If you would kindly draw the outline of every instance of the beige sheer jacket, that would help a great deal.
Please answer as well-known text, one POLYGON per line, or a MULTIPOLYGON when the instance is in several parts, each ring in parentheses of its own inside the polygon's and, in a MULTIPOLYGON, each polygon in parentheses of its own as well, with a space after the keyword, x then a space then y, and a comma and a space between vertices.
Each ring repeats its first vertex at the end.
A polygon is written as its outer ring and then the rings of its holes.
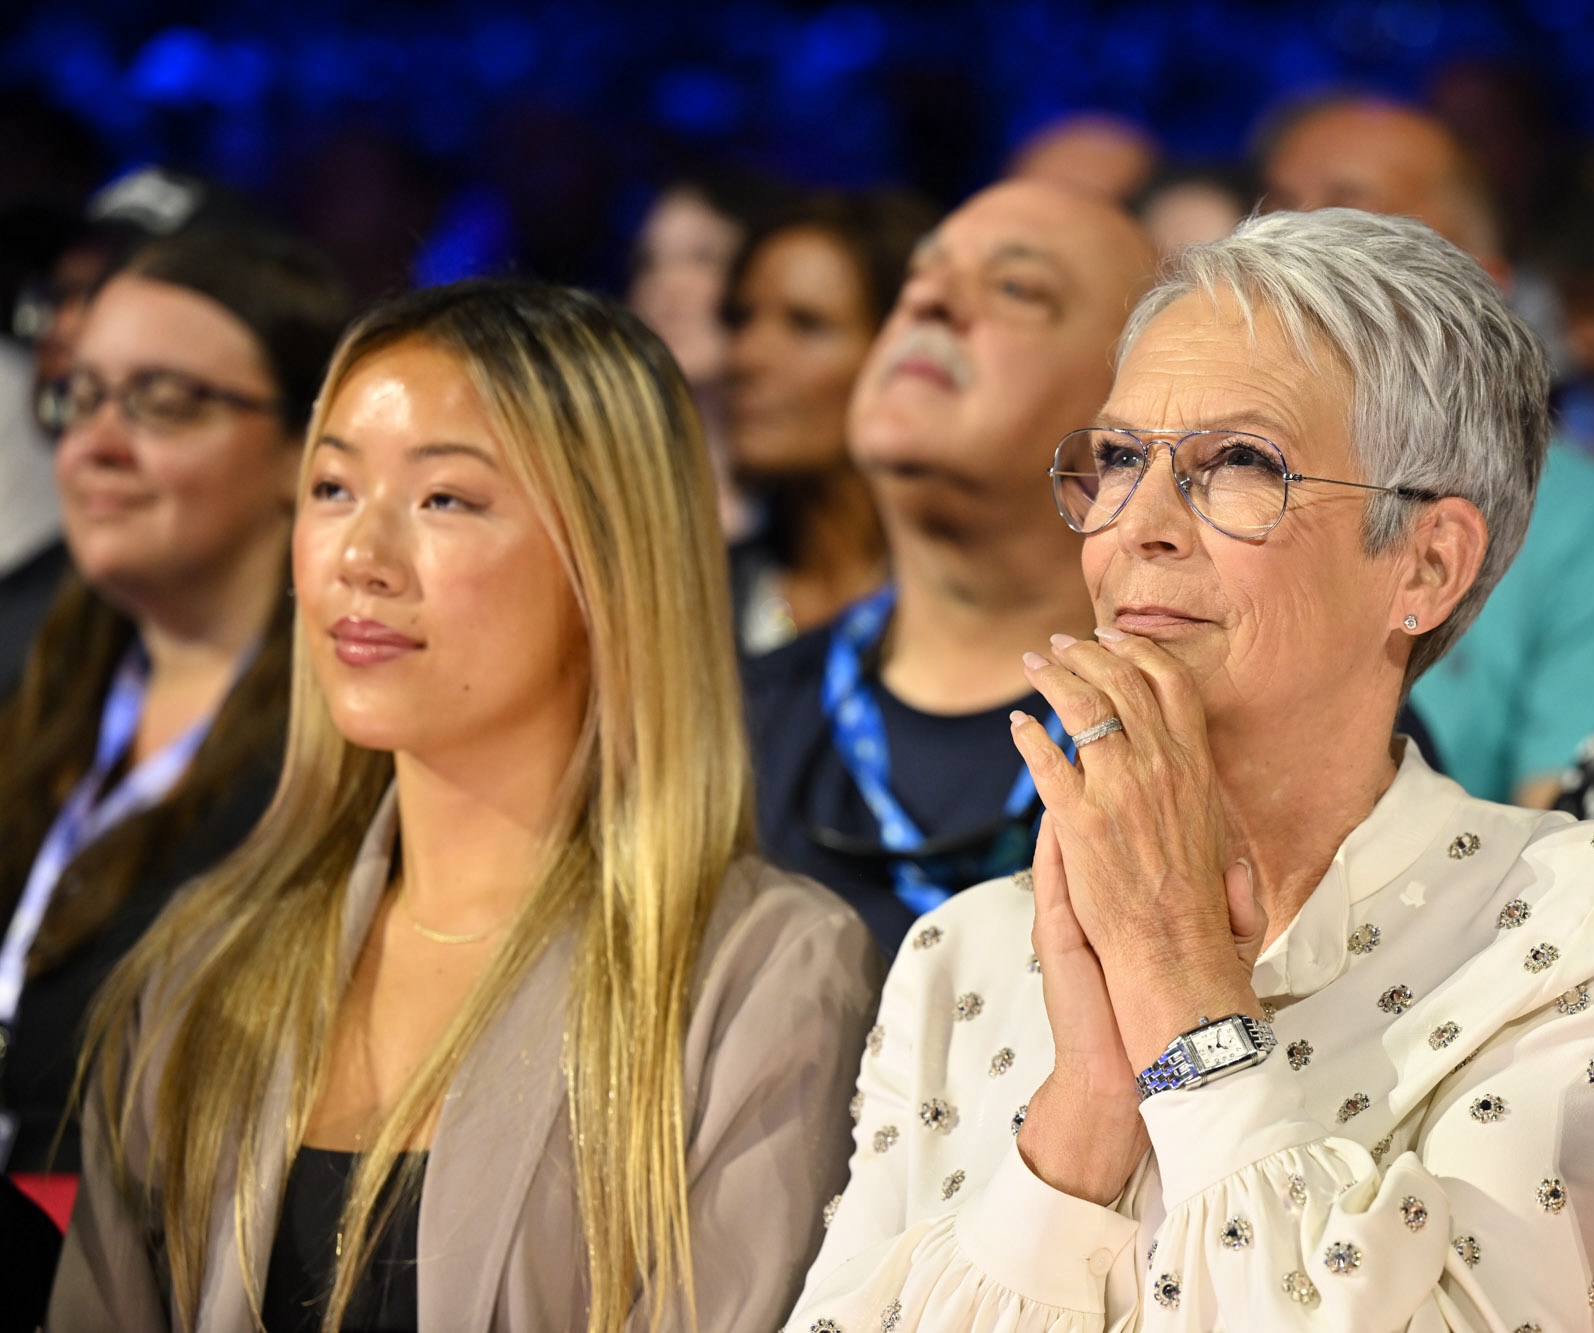
MULTIPOLYGON (((872 938, 851 909, 821 887, 748 858, 732 866, 705 940, 695 1005, 685 1045, 690 1218, 701 1331, 774 1327, 789 1306, 821 1238, 821 1204, 844 1184, 848 1144, 846 1107, 878 993, 880 967, 872 938)), ((568 1111, 560 1059, 569 941, 541 959, 463 1067, 447 1095, 431 1148, 421 1200, 418 1253, 419 1323, 423 1333, 476 1333, 585 1328, 585 1248, 576 1204, 568 1111)), ((85 1174, 58 1273, 47 1328, 63 1332, 175 1330, 156 1244, 95 1159, 102 1149, 91 1117, 85 1128, 85 1174)), ((240 1264, 229 1185, 216 1205, 197 1331, 250 1329, 247 1278, 240 1264)), ((391 797, 374 823, 351 878, 346 955, 353 959, 386 882, 396 815, 391 797)), ((257 1233, 266 1238, 250 1276, 260 1290, 279 1207, 281 1171, 267 1167, 255 1205, 257 1233)), ((130 1147, 136 1164, 147 1145, 153 1078, 144 1084, 130 1147)), ((285 1106, 289 1070, 283 1065, 271 1095, 285 1106)), ((637 1331, 649 1327, 648 1311, 639 1307, 630 1320, 637 1331)))

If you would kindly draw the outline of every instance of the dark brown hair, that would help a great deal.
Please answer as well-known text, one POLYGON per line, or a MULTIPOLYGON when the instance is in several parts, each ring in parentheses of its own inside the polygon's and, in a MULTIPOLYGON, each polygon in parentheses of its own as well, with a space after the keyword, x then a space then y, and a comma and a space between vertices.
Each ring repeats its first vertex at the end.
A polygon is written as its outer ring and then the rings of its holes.
MULTIPOLYGON (((14 912, 38 852, 63 802, 92 765, 103 703, 114 672, 136 633, 131 620, 104 600, 76 571, 67 574, 28 656, 20 686, 0 708, 0 810, 5 810, 6 834, 0 841, 0 920, 14 912)), ((141 880, 188 835, 249 768, 280 754, 286 727, 291 649, 291 616, 284 568, 281 598, 253 661, 234 685, 184 776, 166 799, 107 830, 67 864, 29 956, 29 977, 48 971, 104 929, 141 880)), ((283 424, 293 435, 304 429, 322 373, 347 315, 342 286, 322 258, 295 240, 256 230, 233 232, 215 230, 165 237, 137 251, 120 271, 193 291, 223 305, 251 331, 273 376, 283 424)))

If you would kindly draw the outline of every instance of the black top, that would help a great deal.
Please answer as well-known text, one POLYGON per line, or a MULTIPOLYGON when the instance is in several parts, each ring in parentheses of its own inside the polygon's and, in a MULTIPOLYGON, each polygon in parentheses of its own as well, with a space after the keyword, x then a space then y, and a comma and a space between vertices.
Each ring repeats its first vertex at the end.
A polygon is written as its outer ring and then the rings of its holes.
MULTIPOLYGON (((914 918, 914 912, 895 896, 891 874, 893 855, 879 846, 879 825, 835 749, 821 706, 821 687, 831 631, 826 625, 769 654, 743 662, 756 781, 759 834, 765 854, 775 863, 820 881, 848 900, 866 920, 888 957, 895 953, 914 918)), ((1022 864, 1031 860, 1038 800, 1017 820, 1006 819, 1003 810, 1023 763, 1011 739, 1008 715, 1016 707, 1044 720, 1050 708, 1037 692, 995 708, 967 715, 928 715, 900 701, 881 684, 874 668, 866 664, 866 678, 879 704, 889 749, 891 782, 897 798, 929 840, 958 842, 960 855, 936 859, 934 879, 964 888, 986 877, 978 861, 1003 834, 1022 843, 1022 864)))
POLYGON ((21 565, 0 577, 0 699, 7 698, 20 683, 28 651, 52 604, 70 564, 70 559, 64 543, 57 541, 45 547, 21 565))
POLYGON ((84 1022, 94 994, 116 964, 130 950, 179 887, 216 864, 239 845, 264 812, 277 786, 281 755, 249 765, 232 788, 222 795, 186 838, 137 883, 104 930, 56 967, 26 982, 0 1075, 5 1106, 19 1116, 20 1126, 8 1169, 22 1172, 82 1170, 77 1125, 66 1126, 59 1150, 52 1159, 48 1150, 70 1095, 84 1022))
MULTIPOLYGON (((303 1146, 296 1155, 284 1186, 280 1218, 269 1262, 262 1312, 266 1333, 319 1333, 341 1246, 338 1226, 341 1209, 359 1159, 357 1154, 303 1146)), ((390 1223, 379 1232, 371 1260, 357 1282, 340 1328, 346 1333, 417 1333, 419 1320, 417 1268, 420 1186, 420 1182, 398 1199, 390 1223)), ((378 1199, 376 1217, 392 1199, 404 1162, 401 1158, 378 1199)), ((419 1153, 423 1173, 427 1154, 419 1153)))

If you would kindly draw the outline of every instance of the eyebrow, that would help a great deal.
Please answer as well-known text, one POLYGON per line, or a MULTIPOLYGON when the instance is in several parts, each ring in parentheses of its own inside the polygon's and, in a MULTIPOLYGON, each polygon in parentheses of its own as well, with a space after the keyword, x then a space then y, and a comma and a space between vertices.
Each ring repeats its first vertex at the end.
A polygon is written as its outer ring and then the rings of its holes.
MULTIPOLYGON (((1015 259, 1044 264, 1061 275, 1065 274, 1065 269, 1055 254, 1045 249, 1019 242, 1007 242, 999 245, 983 262, 988 263, 997 263, 1015 259)), ((938 257, 944 250, 939 229, 926 234, 918 241, 911 252, 910 261, 938 257)))
POLYGON ((990 257, 990 262, 1000 262, 1014 259, 1041 263, 1059 272, 1063 272, 1063 266, 1053 252, 1029 245, 1010 241, 999 246, 990 257))
MULTIPOLYGON (((467 457, 477 460, 495 471, 501 470, 497 461, 488 451, 478 446, 461 442, 438 441, 415 445, 406 450, 406 460, 417 462, 446 457, 467 457)), ((341 453, 357 457, 365 452, 357 445, 330 434, 324 434, 317 443, 317 447, 329 447, 341 453)))
MULTIPOLYGON (((1207 418, 1168 428, 1167 433, 1214 430, 1232 430, 1265 435, 1271 439, 1274 434, 1294 439, 1295 430, 1274 414, 1264 409, 1244 409, 1225 414, 1219 418, 1207 418)), ((1100 427, 1112 429, 1157 431, 1156 427, 1132 426, 1124 419, 1100 412, 1095 424, 1100 427)))

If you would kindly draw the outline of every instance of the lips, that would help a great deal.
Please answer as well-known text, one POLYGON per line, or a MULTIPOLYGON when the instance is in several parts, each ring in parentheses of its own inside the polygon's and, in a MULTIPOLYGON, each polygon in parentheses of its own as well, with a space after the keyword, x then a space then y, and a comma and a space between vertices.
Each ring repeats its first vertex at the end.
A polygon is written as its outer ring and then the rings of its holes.
POLYGON ((79 487, 71 489, 67 501, 76 512, 90 518, 116 517, 146 506, 151 499, 145 492, 131 492, 110 487, 79 487))
POLYGON ((378 621, 346 616, 334 624, 331 631, 335 652, 340 661, 353 666, 367 666, 390 662, 423 647, 423 643, 378 621))
POLYGON ((912 377, 926 379, 946 389, 954 389, 958 386, 954 375, 943 365, 929 357, 909 355, 895 362, 889 373, 891 377, 912 377))
POLYGON ((888 380, 901 375, 924 379, 950 390, 960 391, 969 387, 973 377, 966 356, 952 333, 940 325, 915 325, 899 338, 888 353, 882 378, 888 380))
POLYGON ((1119 605, 1115 612, 1114 626, 1127 632, 1147 634, 1211 623, 1204 618, 1178 608, 1151 604, 1119 605))

